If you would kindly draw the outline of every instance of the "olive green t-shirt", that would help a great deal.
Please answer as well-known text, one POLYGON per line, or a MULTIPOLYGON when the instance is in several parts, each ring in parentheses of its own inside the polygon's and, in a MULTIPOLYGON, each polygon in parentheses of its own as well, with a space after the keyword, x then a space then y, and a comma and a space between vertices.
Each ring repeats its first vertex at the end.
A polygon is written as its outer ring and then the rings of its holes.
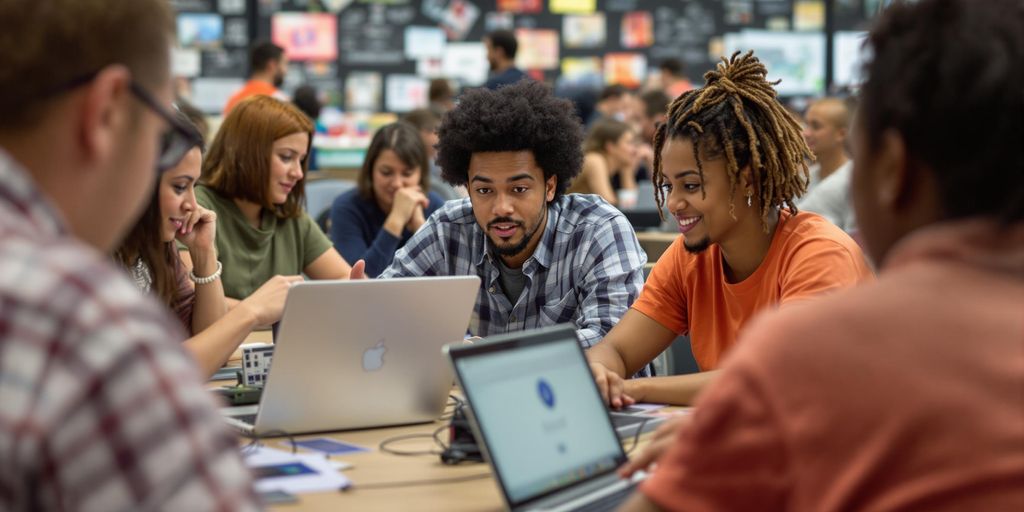
POLYGON ((302 273, 304 268, 332 247, 332 243, 305 211, 299 218, 281 219, 266 209, 262 210, 261 226, 258 230, 251 226, 233 200, 223 197, 211 189, 201 185, 194 188, 198 203, 217 213, 216 247, 219 259, 223 265, 222 282, 226 296, 243 300, 274 275, 297 275, 302 273))

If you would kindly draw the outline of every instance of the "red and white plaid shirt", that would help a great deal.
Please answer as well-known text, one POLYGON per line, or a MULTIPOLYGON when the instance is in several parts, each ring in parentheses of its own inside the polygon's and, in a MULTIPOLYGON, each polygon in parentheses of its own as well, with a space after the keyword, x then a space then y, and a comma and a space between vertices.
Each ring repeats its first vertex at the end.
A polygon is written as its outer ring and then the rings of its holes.
POLYGON ((142 295, 108 257, 76 240, 65 228, 61 217, 21 168, 0 148, 0 510, 245 510, 258 508, 249 473, 238 454, 236 441, 224 426, 211 396, 205 390, 194 364, 179 342, 186 338, 180 326, 156 300, 142 295))

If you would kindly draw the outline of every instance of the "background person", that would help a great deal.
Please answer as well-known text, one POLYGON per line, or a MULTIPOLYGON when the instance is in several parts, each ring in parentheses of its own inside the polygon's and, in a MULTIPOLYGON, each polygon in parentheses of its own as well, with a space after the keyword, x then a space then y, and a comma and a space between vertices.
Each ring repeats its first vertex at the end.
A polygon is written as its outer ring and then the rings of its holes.
MULTIPOLYGON (((266 96, 257 96, 241 102, 223 122, 204 161, 201 184, 196 190, 197 203, 217 213, 217 252, 223 265, 221 278, 226 296, 235 299, 245 299, 275 275, 305 275, 312 279, 347 279, 352 269, 333 247, 329 239, 302 208, 309 150, 314 128, 308 117, 291 104, 266 96)), ((181 253, 186 266, 192 269, 186 253, 181 253)))
POLYGON ((395 254, 424 223, 428 217, 445 202, 440 196, 429 190, 430 175, 427 171, 427 153, 418 130, 408 123, 400 122, 384 126, 374 135, 357 178, 358 188, 341 195, 334 200, 330 210, 331 226, 331 238, 337 251, 348 261, 365 260, 367 276, 375 277, 391 264, 395 254))

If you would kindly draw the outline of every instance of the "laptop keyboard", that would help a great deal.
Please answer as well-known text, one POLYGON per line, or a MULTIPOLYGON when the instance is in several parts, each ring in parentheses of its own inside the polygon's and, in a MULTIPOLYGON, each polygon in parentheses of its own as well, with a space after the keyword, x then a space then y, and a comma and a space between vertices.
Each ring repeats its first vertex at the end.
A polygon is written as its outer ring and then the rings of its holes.
POLYGON ((585 510, 589 512, 599 512, 616 510, 620 504, 624 502, 635 489, 637 485, 630 485, 618 491, 603 497, 595 501, 588 503, 576 510, 585 510))
POLYGON ((232 416, 233 418, 241 422, 245 423, 249 425, 254 425, 256 418, 257 414, 249 414, 245 415, 232 416))
POLYGON ((639 424, 649 420, 649 418, 643 417, 632 416, 625 414, 612 414, 611 417, 614 427, 617 428, 639 424))

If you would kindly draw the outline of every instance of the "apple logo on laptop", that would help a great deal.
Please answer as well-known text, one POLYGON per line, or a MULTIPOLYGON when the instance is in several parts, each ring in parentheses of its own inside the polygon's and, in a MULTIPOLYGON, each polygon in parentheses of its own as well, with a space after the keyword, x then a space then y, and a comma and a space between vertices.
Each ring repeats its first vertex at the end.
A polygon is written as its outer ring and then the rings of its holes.
POLYGON ((382 338, 372 347, 364 351, 362 361, 363 370, 370 372, 379 370, 384 365, 384 355, 387 350, 384 339, 382 338))

